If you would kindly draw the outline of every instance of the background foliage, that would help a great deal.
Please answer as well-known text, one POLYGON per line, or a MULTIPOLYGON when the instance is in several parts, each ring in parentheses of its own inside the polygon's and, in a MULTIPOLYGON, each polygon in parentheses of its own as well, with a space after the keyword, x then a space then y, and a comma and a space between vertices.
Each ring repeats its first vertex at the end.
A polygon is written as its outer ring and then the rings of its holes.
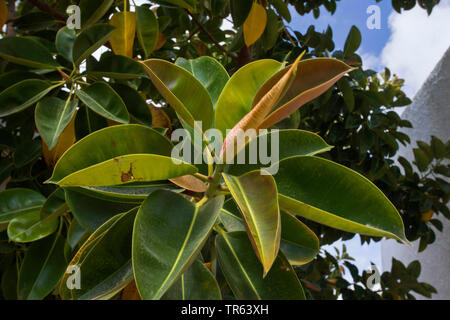
MULTIPOLYGON (((442 224, 437 217, 450 218, 450 213, 446 205, 449 199, 450 187, 443 177, 449 177, 449 168, 445 161, 450 155, 450 144, 433 137, 429 143, 417 142, 414 164, 402 158, 395 160, 399 145, 415 144, 400 130, 412 127, 409 122, 400 118, 395 110, 405 107, 412 102, 401 89, 404 82, 387 69, 379 75, 374 70, 366 70, 360 56, 355 53, 361 43, 361 34, 355 26, 351 29, 344 48, 335 48, 332 28, 320 33, 312 26, 304 33, 286 27, 285 23, 290 21, 293 7, 300 16, 312 12, 318 19, 322 10, 334 12, 340 1, 264 0, 259 2, 267 14, 265 28, 250 36, 245 31, 245 23, 252 7, 253 0, 195 0, 173 1, 152 1, 161 5, 157 9, 150 35, 139 34, 139 21, 137 36, 129 48, 118 48, 107 26, 92 33, 105 36, 98 40, 108 48, 99 61, 90 56, 85 66, 91 80, 108 77, 112 88, 123 99, 129 112, 132 123, 153 124, 168 129, 168 133, 181 126, 173 111, 169 109, 149 79, 140 76, 143 72, 129 60, 125 68, 116 68, 118 59, 112 52, 135 58, 159 58, 173 62, 179 57, 191 59, 206 55, 217 58, 230 74, 251 61, 266 58, 292 62, 301 52, 306 51, 305 57, 335 57, 359 68, 343 78, 323 96, 306 105, 278 126, 282 128, 299 128, 317 133, 329 144, 335 146, 325 157, 358 171, 375 183, 388 197, 400 212, 405 225, 407 238, 411 241, 420 240, 419 251, 425 250, 427 245, 433 243, 436 231, 442 231, 442 224), (153 38, 153 45, 142 47, 139 37, 153 38), (233 30, 221 30, 224 19, 234 24, 233 30), (151 99, 156 104, 162 104, 163 109, 148 108, 146 101, 151 99)), ((0 147, 2 152, 0 163, 0 181, 7 180, 6 188, 26 188, 35 190, 47 197, 53 196, 54 186, 42 183, 51 176, 53 166, 65 150, 78 140, 92 132, 118 122, 127 122, 119 111, 116 117, 101 117, 84 106, 89 101, 80 96, 81 104, 75 121, 72 117, 76 108, 63 118, 67 126, 65 130, 58 133, 56 148, 49 152, 48 145, 53 138, 45 136, 45 128, 36 127, 34 107, 11 115, 1 109, 0 147)), ((429 297, 434 288, 417 282, 420 271, 417 261, 406 267, 395 260, 392 270, 383 274, 380 292, 374 293, 366 287, 367 271, 361 277, 344 252, 332 254, 324 252, 311 263, 296 270, 308 288, 310 297, 332 299, 342 294, 342 298, 411 299, 411 290, 429 297), (343 280, 343 269, 352 274, 353 284, 343 280), (396 279, 402 279, 399 285, 396 279)), ((57 34, 65 24, 67 17, 65 10, 71 4, 80 4, 82 11, 82 28, 102 23, 120 26, 121 21, 110 21, 111 14, 123 10, 124 1, 98 1, 104 10, 100 12, 89 5, 89 1, 38 1, 27 0, 2 2, 6 5, 16 4, 16 10, 11 11, 7 19, 6 35, 22 37, 38 43, 54 55, 64 47, 64 41, 57 42, 57 34)), ((13 85, 27 79, 48 80, 58 83, 73 69, 72 63, 58 54, 58 62, 66 69, 37 72, 32 68, 1 59, 0 90, 4 92, 13 85)), ((9 242, 5 224, 0 226, 1 279, 2 295, 5 299, 14 297, 14 280, 17 276, 16 265, 22 262, 26 245, 9 242)), ((321 245, 351 239, 354 235, 305 221, 319 237, 321 245)), ((438 1, 393 0, 392 7, 399 12, 420 6, 430 14, 438 1)), ((35 83, 16 92, 28 92, 40 84, 35 83)), ((56 96, 62 100, 67 99, 67 93, 61 90, 56 96)), ((381 240, 362 236, 362 243, 381 240)), ((57 240, 50 238, 48 245, 57 244, 57 240)), ((1 47, 0 57, 9 49, 1 47)), ((70 38, 71 34, 67 32, 63 35, 70 38)))

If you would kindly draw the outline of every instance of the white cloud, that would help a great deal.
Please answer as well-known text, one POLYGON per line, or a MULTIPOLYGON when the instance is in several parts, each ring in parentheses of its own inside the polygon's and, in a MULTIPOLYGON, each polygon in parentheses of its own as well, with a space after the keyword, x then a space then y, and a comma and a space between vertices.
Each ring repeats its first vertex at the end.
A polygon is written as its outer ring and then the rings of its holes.
POLYGON ((361 56, 363 63, 364 70, 365 69, 372 69, 376 71, 381 71, 383 68, 379 57, 370 53, 364 52, 364 50, 361 50, 357 53, 361 56))
POLYGON ((422 9, 417 6, 412 10, 404 12, 401 14, 394 12, 389 16, 389 27, 392 33, 390 38, 381 54, 381 60, 382 64, 388 66, 393 73, 406 80, 404 89, 409 96, 413 97, 450 45, 450 38, 449 34, 450 26, 450 0, 442 0, 439 5, 435 8, 430 16, 422 9))

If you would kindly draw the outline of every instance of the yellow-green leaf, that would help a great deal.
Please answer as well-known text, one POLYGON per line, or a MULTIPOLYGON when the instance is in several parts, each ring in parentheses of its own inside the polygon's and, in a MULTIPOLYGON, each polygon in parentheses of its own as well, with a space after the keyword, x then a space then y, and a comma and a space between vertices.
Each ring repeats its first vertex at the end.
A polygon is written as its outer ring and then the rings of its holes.
POLYGON ((202 84, 188 71, 170 62, 158 59, 150 59, 142 62, 152 82, 171 107, 176 111, 180 118, 188 124, 192 128, 194 128, 194 121, 202 121, 203 131, 212 128, 214 114, 212 101, 208 92, 202 84))
POLYGON ((255 1, 253 4, 249 14, 246 20, 245 20, 243 29, 244 31, 244 40, 248 48, 257 41, 263 34, 266 27, 267 21, 267 14, 265 8, 260 4, 255 1))
POLYGON ((227 174, 223 174, 226 183, 229 188, 232 195, 242 212, 249 237, 255 252, 263 266, 264 270, 264 276, 269 272, 278 254, 280 245, 281 227, 280 213, 277 196, 277 187, 274 178, 269 175, 262 175, 261 171, 257 170, 246 174, 240 177, 235 177, 227 174))
POLYGON ((5 0, 0 0, 0 28, 2 28, 7 21, 8 15, 8 9, 5 0))
POLYGON ((136 27, 136 13, 132 12, 116 12, 112 17, 109 23, 117 28, 113 32, 111 36, 110 41, 112 48, 115 54, 120 55, 126 56, 132 58, 133 56, 133 46, 135 37, 136 27))
POLYGON ((115 158, 86 168, 71 174, 56 183, 61 186, 112 186, 137 181, 154 181, 165 180, 191 174, 198 172, 196 167, 186 163, 175 164, 172 158, 153 154, 132 154, 115 158))

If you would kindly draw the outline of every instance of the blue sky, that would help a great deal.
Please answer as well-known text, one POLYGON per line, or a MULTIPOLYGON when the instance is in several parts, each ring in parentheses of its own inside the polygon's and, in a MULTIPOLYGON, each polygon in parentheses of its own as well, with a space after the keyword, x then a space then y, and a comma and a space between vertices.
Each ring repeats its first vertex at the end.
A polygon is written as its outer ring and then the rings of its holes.
POLYGON ((334 39, 337 49, 343 48, 346 39, 351 27, 354 25, 362 32, 362 47, 363 52, 367 52, 375 55, 379 55, 386 44, 391 33, 388 24, 387 18, 393 10, 391 6, 391 1, 385 0, 379 3, 374 0, 344 0, 338 2, 336 11, 333 16, 327 10, 322 10, 319 19, 315 19, 311 14, 303 16, 299 15, 292 6, 291 11, 293 19, 289 25, 293 30, 297 30, 304 33, 310 25, 316 26, 316 31, 325 31, 328 25, 332 26, 334 39), (381 29, 377 29, 371 30, 366 27, 366 22, 370 15, 366 13, 368 6, 375 4, 381 9, 381 29))

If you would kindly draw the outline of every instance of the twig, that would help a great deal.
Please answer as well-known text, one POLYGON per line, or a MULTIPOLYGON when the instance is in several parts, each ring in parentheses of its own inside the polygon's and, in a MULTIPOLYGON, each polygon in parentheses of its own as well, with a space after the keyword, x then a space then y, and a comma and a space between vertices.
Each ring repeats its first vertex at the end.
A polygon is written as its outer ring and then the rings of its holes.
POLYGON ((194 22, 201 30, 201 31, 205 33, 205 34, 220 50, 233 59, 237 59, 237 57, 233 54, 231 53, 227 50, 221 45, 219 43, 211 34, 201 23, 192 13, 187 10, 186 11, 190 17, 191 17, 194 22))
POLYGON ((284 32, 288 38, 290 42, 291 42, 294 47, 298 47, 297 43, 294 40, 284 24, 283 22, 283 28, 284 32))
POLYGON ((8 19, 7 23, 6 36, 11 37, 11 36, 15 36, 14 23, 14 21, 16 17, 15 4, 15 0, 9 0, 8 3, 8 19))
POLYGON ((65 22, 67 19, 68 18, 64 15, 60 13, 48 5, 37 0, 29 0, 29 2, 42 11, 50 14, 54 19, 65 22))

